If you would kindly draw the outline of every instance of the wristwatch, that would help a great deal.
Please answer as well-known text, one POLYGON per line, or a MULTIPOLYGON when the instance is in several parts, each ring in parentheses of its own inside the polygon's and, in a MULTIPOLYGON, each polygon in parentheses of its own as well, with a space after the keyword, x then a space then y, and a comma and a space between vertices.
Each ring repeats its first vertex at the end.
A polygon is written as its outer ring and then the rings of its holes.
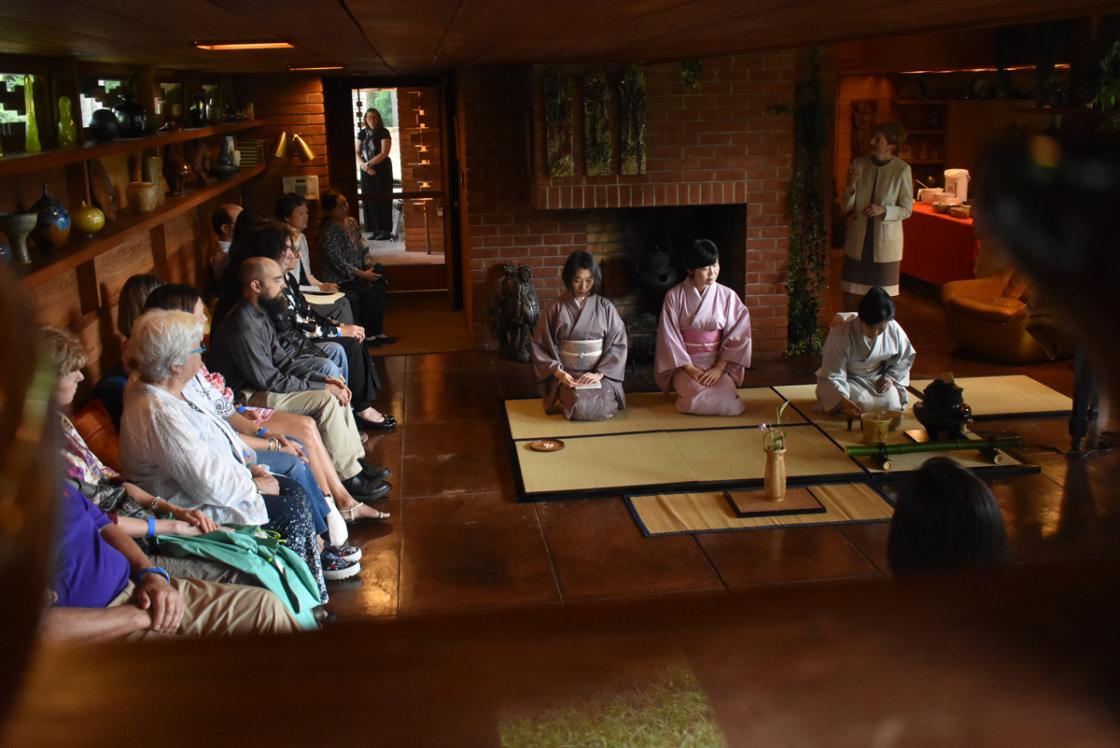
POLYGON ((171 582, 171 576, 165 568, 156 566, 158 567, 147 567, 136 572, 134 576, 136 583, 140 583, 144 577, 150 574, 157 574, 163 577, 169 585, 171 582))

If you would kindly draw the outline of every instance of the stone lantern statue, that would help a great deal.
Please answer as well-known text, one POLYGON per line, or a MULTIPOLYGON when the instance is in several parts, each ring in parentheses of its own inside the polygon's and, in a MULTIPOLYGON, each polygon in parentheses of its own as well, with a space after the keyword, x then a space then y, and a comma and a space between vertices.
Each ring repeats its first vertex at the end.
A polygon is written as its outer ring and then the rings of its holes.
POLYGON ((531 361, 531 340, 533 329, 540 315, 540 308, 536 292, 531 282, 532 270, 526 265, 516 266, 512 263, 506 263, 503 267, 503 274, 498 285, 498 292, 491 306, 490 314, 492 335, 498 341, 500 357, 525 362, 531 361))

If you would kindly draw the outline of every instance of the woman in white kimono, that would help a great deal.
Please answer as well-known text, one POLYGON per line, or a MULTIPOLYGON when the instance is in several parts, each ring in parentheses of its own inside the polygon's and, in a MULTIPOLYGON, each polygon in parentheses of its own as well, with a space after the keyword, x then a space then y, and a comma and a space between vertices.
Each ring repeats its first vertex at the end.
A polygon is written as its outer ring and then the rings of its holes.
POLYGON ((576 251, 567 258, 562 273, 565 291, 544 310, 533 333, 532 351, 535 373, 543 395, 544 409, 550 413, 561 410, 569 420, 606 420, 626 405, 622 387, 627 356, 627 335, 621 319, 612 303, 594 292, 601 284, 601 271, 593 256, 586 251, 576 251))
POLYGON ((908 400, 907 387, 916 352, 903 329, 894 319, 894 304, 887 292, 875 286, 860 301, 857 313, 843 312, 836 315, 823 348, 822 365, 817 371, 816 397, 824 412, 840 411, 851 418, 866 412, 901 411, 908 400))
POLYGON ((686 252, 685 259, 689 277, 666 293, 659 323, 655 357, 655 380, 662 391, 676 390, 678 397, 675 407, 682 413, 732 416, 741 414, 746 407, 735 390, 743 383, 746 368, 750 366, 752 346, 749 312, 740 298, 733 290, 716 282, 720 270, 718 248, 710 240, 695 240, 686 252))

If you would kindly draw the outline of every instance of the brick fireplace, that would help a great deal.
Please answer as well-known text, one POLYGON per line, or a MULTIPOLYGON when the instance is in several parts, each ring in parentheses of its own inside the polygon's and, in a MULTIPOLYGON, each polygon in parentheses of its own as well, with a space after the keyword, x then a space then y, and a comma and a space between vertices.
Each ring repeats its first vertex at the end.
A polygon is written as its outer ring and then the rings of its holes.
POLYGON ((742 294, 752 314, 755 358, 776 358, 784 352, 786 336, 785 266, 789 232, 785 203, 793 150, 791 116, 772 112, 773 105, 789 104, 793 97, 795 52, 785 51, 705 59, 698 92, 685 91, 678 63, 646 65, 647 126, 647 173, 639 176, 583 177, 579 137, 575 138, 576 177, 544 177, 541 127, 535 127, 534 107, 541 107, 532 69, 466 70, 457 79, 463 252, 465 298, 477 343, 489 343, 488 308, 502 263, 513 261, 530 265, 543 304, 560 291, 559 271, 566 256, 575 249, 590 249, 603 260, 606 293, 626 314, 638 306, 631 274, 646 209, 661 210, 680 244, 695 230, 694 238, 712 238, 720 247, 724 267, 721 280, 742 294))

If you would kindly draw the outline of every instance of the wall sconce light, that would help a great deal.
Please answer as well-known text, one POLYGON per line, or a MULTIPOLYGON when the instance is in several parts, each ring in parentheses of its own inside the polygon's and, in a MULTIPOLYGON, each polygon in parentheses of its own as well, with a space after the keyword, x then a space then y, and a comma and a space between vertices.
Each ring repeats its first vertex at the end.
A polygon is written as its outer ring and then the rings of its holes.
POLYGON ((278 142, 277 147, 274 153, 274 158, 281 159, 288 158, 290 151, 294 148, 301 161, 306 163, 314 160, 316 156, 310 147, 306 142, 298 133, 293 135, 289 138, 288 133, 283 131, 278 142))

